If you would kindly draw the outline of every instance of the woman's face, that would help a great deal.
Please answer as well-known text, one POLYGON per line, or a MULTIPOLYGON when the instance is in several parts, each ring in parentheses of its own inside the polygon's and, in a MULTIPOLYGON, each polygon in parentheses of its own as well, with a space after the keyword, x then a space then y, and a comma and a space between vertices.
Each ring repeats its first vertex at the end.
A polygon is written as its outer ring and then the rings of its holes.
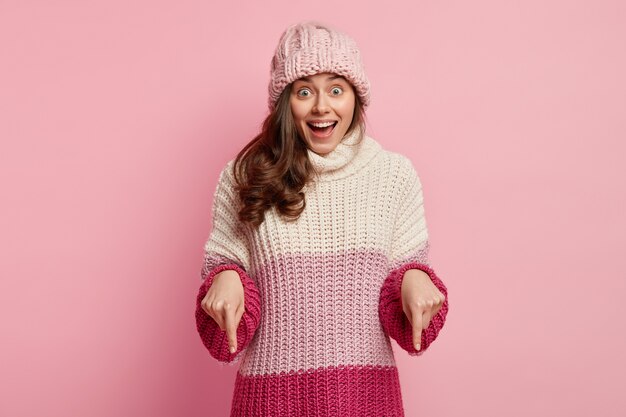
POLYGON ((311 150, 318 154, 323 155, 333 151, 345 135, 352 121, 355 107, 355 93, 350 83, 342 77, 331 73, 321 73, 296 80, 293 84, 290 99, 290 105, 293 117, 299 134, 311 150))

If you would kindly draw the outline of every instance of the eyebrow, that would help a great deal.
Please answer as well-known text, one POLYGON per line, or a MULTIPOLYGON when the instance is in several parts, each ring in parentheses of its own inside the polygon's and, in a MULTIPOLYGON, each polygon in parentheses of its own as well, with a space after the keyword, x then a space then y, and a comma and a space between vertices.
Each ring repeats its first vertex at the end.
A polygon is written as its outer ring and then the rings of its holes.
MULTIPOLYGON (((336 75, 331 75, 325 80, 328 81, 329 81, 337 79, 346 79, 342 76, 336 75)), ((309 78, 307 77, 303 77, 299 79, 300 81, 311 82, 313 81, 309 78)))

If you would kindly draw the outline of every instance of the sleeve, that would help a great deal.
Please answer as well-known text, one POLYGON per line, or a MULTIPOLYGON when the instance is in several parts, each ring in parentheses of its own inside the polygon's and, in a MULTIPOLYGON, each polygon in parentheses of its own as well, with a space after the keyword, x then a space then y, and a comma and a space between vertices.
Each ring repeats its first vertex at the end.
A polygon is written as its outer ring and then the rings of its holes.
POLYGON ((420 179, 409 158, 403 157, 401 167, 398 176, 398 195, 401 199, 393 228, 389 260, 388 274, 384 281, 380 292, 379 309, 379 316, 384 332, 393 339, 397 341, 398 345, 412 356, 422 355, 437 337, 445 322, 448 310, 448 301, 447 288, 430 265, 428 257, 429 247, 428 232, 426 223, 422 187, 420 179), (435 286, 443 293, 446 298, 439 312, 432 317, 428 327, 422 330, 421 348, 418 352, 413 345, 412 327, 402 308, 401 297, 401 286, 404 274, 408 269, 418 269, 427 273, 435 286))
POLYGON ((253 279, 248 273, 250 267, 249 254, 244 226, 238 219, 239 200, 233 185, 232 160, 226 166, 220 174, 213 201, 212 214, 212 228, 211 233, 204 247, 204 260, 200 275, 202 282, 197 296, 195 313, 197 330, 204 345, 212 356, 220 362, 233 362, 250 343, 260 323, 261 301, 259 292, 253 279), (231 354, 228 348, 228 339, 225 331, 221 330, 217 322, 202 309, 201 303, 209 289, 216 275, 225 270, 234 270, 239 274, 244 290, 244 312, 237 329, 237 350, 231 354))

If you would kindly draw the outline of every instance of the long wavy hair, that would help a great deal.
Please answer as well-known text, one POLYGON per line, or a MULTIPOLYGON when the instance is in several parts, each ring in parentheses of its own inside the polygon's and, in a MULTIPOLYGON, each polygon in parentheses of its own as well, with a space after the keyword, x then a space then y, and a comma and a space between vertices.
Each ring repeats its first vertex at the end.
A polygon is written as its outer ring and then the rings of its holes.
MULTIPOLYGON (((298 134, 291 110, 290 99, 292 84, 289 84, 282 92, 273 111, 269 113, 262 125, 261 132, 238 153, 234 163, 235 188, 239 195, 242 206, 238 213, 239 220, 257 228, 264 220, 266 211, 274 205, 286 221, 296 221, 306 206, 305 195, 302 189, 312 178, 315 173, 314 168, 308 157, 306 142, 298 134)), ((359 97, 355 93, 355 106, 353 118, 346 134, 347 135, 357 128, 361 129, 361 141, 365 130, 365 113, 359 97)))

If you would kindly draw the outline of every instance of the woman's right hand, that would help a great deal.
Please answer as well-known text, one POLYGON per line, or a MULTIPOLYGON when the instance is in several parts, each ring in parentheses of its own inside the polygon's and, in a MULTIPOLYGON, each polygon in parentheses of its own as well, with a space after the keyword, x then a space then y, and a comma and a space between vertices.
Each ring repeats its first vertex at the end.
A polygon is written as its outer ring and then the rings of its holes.
POLYGON ((228 340, 231 354, 235 352, 237 348, 237 329, 244 312, 244 289, 238 273, 233 270, 225 270, 216 274, 211 285, 201 303, 202 309, 217 322, 221 330, 226 330, 228 340))

